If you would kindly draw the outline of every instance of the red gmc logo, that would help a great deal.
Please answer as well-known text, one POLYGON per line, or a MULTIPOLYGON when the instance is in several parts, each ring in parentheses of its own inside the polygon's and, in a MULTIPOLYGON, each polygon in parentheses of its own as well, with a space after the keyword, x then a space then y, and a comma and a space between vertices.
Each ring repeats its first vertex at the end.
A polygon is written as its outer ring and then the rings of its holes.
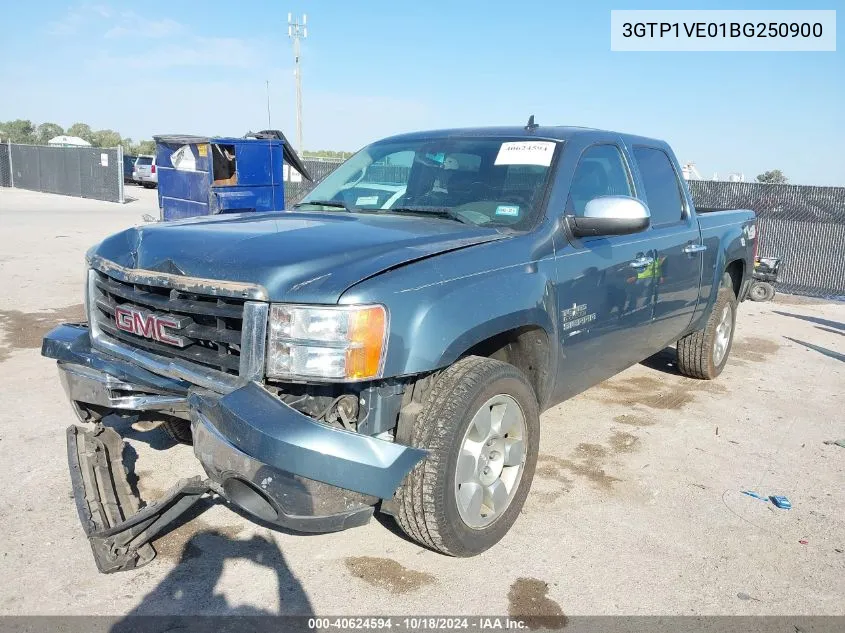
POLYGON ((115 322, 117 329, 129 333, 179 347, 185 347, 189 341, 184 337, 176 336, 169 332, 167 328, 179 329, 185 326, 191 320, 187 317, 175 317, 168 315, 159 315, 133 307, 117 306, 115 310, 115 322))

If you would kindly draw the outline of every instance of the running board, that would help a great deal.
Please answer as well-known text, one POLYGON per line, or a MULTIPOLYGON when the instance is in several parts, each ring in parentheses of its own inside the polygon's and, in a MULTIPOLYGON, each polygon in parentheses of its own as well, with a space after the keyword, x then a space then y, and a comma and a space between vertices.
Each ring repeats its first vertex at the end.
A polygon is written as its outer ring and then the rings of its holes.
POLYGON ((90 542, 98 570, 104 573, 135 569, 148 563, 155 558, 155 551, 150 542, 162 529, 186 511, 210 490, 210 482, 197 477, 179 480, 162 499, 150 503, 139 510, 140 500, 133 492, 127 479, 122 457, 124 443, 119 434, 111 428, 99 425, 89 431, 72 424, 67 430, 68 459, 75 501, 82 526, 90 542))

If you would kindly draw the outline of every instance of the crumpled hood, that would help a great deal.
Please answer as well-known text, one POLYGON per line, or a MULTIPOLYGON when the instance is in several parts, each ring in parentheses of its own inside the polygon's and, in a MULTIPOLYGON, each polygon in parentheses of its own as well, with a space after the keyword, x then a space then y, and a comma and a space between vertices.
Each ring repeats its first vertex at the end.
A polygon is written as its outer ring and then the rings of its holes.
POLYGON ((386 270, 426 257, 507 237, 492 229, 465 225, 441 219, 392 215, 299 212, 228 215, 135 227, 109 237, 96 247, 94 253, 121 266, 216 280, 256 283, 267 289, 271 301, 335 304, 343 292, 356 283, 386 270))

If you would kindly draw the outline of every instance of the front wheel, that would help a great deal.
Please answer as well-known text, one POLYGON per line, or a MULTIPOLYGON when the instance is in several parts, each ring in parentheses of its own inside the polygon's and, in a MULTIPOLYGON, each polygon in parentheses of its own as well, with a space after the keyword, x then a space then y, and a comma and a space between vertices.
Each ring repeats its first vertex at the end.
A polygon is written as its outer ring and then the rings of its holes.
POLYGON ((402 529, 414 540, 432 549, 454 556, 473 556, 490 548, 507 533, 521 510, 533 479, 539 444, 539 409, 534 391, 524 374, 514 366, 500 361, 478 357, 466 357, 441 373, 426 396, 412 432, 412 445, 428 450, 428 457, 409 473, 397 494, 398 505, 397 520, 402 529))

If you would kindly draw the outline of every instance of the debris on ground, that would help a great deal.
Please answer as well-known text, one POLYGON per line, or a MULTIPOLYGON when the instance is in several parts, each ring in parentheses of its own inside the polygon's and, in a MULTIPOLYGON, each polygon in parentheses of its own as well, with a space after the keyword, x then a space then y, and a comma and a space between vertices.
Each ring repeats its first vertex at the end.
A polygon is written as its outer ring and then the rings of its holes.
POLYGON ((833 440, 828 440, 823 442, 824 444, 829 445, 834 445, 845 448, 845 438, 841 438, 843 439, 833 440))
POLYGON ((764 501, 769 501, 766 497, 759 494, 755 492, 746 490, 742 490, 742 494, 764 501))
POLYGON ((791 509, 792 507, 791 502, 785 496, 773 495, 768 498, 771 500, 772 504, 781 509, 791 509))

